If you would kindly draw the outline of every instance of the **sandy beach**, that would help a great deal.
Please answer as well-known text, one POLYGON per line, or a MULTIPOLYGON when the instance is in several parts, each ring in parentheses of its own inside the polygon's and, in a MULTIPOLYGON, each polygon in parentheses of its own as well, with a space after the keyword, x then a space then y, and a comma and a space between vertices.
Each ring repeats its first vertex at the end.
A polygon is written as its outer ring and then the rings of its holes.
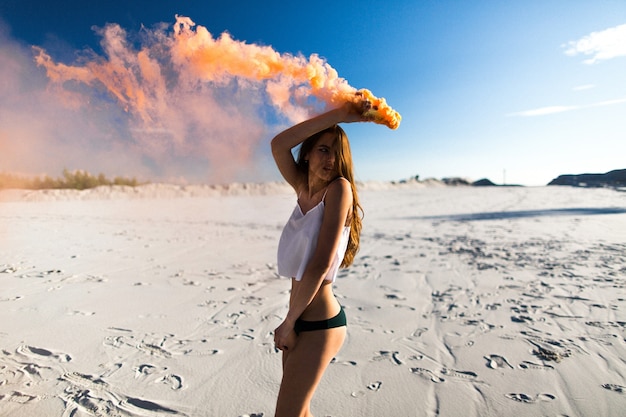
MULTIPOLYGON (((348 316, 348 339, 326 374, 311 405, 316 416, 348 417, 355 416, 624 416, 626 411, 626 193, 614 190, 561 187, 464 187, 370 184, 360 192, 365 214, 360 251, 352 268, 341 271, 334 289, 348 316)), ((272 332, 286 312, 289 282, 276 274, 275 257, 279 234, 295 203, 295 197, 284 184, 240 185, 219 188, 149 185, 136 188, 106 187, 84 191, 1 191, 0 200, 0 416, 23 417, 147 416, 233 417, 272 416, 280 379, 280 353, 274 349, 272 332)))

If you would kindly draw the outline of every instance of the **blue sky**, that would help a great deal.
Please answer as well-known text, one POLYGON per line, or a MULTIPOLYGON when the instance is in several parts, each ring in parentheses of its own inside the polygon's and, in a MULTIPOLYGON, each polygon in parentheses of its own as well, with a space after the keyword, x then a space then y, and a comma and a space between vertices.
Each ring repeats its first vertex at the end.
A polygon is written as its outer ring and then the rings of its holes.
MULTIPOLYGON (((227 30, 235 40, 271 47, 281 54, 319 55, 354 87, 370 89, 402 114, 403 120, 398 131, 374 124, 347 125, 359 180, 397 180, 418 175, 422 178, 459 176, 475 180, 486 177, 497 183, 544 185, 559 174, 607 171, 626 167, 626 1, 422 1, 298 2, 132 1, 63 1, 4 0, 0 5, 0 58, 18 70, 2 72, 0 108, 0 144, 4 149, 0 170, 57 175, 64 168, 101 171, 109 175, 129 175, 205 182, 278 178, 267 153, 267 144, 280 125, 268 123, 254 132, 262 137, 247 153, 256 160, 255 170, 249 170, 244 160, 237 160, 232 170, 220 175, 202 170, 202 158, 189 163, 179 160, 164 168, 171 161, 132 154, 121 141, 112 146, 103 139, 75 138, 86 131, 116 124, 116 135, 126 135, 125 115, 110 98, 105 117, 101 111, 74 115, 66 108, 50 111, 25 103, 24 96, 38 89, 49 91, 43 70, 33 64, 33 45, 43 48, 55 62, 70 65, 86 55, 102 56, 101 37, 93 28, 117 22, 139 51, 142 32, 155 28, 160 21, 173 26, 175 14, 189 17, 216 36, 227 30), (45 136, 59 124, 63 120, 64 138, 45 136), (27 152, 40 154, 27 163, 17 162, 27 152), (39 135, 31 146, 17 144, 39 135), (73 120, 91 117, 98 119, 73 124, 73 120), (33 113, 43 115, 30 124, 33 113)), ((246 103, 240 96, 232 103, 246 103)))

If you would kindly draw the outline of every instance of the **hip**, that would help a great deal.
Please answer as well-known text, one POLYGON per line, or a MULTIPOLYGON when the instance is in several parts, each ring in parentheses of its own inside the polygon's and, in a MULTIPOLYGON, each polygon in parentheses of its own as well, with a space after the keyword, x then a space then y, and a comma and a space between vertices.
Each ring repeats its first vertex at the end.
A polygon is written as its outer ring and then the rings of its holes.
MULTIPOLYGON (((332 283, 325 281, 320 287, 315 295, 309 304, 298 319, 306 321, 317 321, 329 319, 337 315, 340 311, 341 307, 332 290, 332 283)), ((292 279, 292 294, 297 293, 301 283, 292 279)))
POLYGON ((318 320, 313 321, 298 319, 294 326, 294 332, 298 335, 302 332, 310 331, 325 330, 345 326, 347 326, 347 320, 344 309, 340 305, 340 311, 334 316, 328 319, 318 320))

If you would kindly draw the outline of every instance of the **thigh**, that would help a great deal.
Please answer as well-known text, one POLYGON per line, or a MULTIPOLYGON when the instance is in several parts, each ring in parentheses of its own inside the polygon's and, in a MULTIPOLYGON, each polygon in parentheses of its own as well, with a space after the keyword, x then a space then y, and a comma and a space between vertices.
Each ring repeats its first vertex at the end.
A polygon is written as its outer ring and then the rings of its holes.
POLYGON ((278 398, 276 416, 287 415, 293 415, 294 411, 299 410, 303 416, 308 409, 309 403, 327 367, 333 358, 337 354, 345 339, 346 333, 346 326, 324 330, 305 332, 300 333, 296 347, 283 357, 283 378, 278 398))

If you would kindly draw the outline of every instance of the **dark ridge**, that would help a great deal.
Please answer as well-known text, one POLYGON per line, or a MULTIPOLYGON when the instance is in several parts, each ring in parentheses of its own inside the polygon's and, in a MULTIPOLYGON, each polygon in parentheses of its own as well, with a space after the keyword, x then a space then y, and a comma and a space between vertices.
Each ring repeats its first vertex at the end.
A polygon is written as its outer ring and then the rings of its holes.
POLYGON ((548 185, 561 185, 579 187, 595 188, 606 187, 618 188, 621 187, 626 187, 626 169, 620 169, 601 174, 591 173, 573 175, 571 174, 561 175, 551 181, 548 185))

